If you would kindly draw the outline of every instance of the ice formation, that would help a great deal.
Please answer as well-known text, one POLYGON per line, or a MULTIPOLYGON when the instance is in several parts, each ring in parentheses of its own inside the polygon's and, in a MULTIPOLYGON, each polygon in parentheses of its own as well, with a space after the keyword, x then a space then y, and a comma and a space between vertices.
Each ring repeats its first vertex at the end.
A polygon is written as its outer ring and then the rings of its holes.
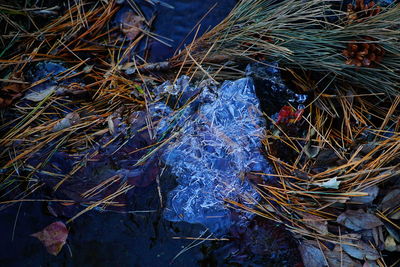
MULTIPOLYGON (((244 177, 245 173, 251 171, 260 171, 266 173, 271 173, 272 169, 261 153, 261 143, 265 121, 259 109, 259 101, 255 93, 255 89, 251 78, 244 78, 236 81, 226 81, 217 91, 205 86, 194 101, 187 108, 182 110, 185 120, 180 127, 178 136, 169 143, 162 154, 162 158, 166 164, 170 166, 173 174, 177 176, 178 186, 169 193, 167 206, 163 216, 169 221, 185 221, 191 223, 201 223, 214 232, 225 232, 232 224, 229 210, 225 204, 225 199, 242 202, 246 197, 250 199, 257 199, 258 195, 255 189, 244 177)), ((191 88, 186 84, 185 91, 192 92, 197 88, 191 88)), ((171 90, 171 85, 164 85, 165 89, 171 90)), ((250 216, 243 213, 242 216, 250 216)))

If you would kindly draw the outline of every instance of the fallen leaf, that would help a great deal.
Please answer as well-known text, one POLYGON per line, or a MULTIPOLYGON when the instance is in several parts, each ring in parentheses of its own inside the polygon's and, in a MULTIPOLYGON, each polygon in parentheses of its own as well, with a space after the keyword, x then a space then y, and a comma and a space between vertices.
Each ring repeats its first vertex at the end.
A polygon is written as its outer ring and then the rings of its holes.
POLYGON ((33 234, 31 236, 38 238, 43 244, 46 248, 48 252, 49 253, 55 256, 60 252, 63 246, 66 242, 66 240, 68 236, 68 230, 63 222, 59 221, 51 224, 46 227, 41 231, 33 234))
POLYGON ((379 265, 375 262, 377 261, 365 261, 363 265, 363 267, 379 267, 379 265))
POLYGON ((83 72, 85 73, 89 73, 93 70, 94 66, 95 65, 87 65, 83 68, 83 72))
POLYGON ((133 40, 138 36, 141 31, 141 27, 143 26, 144 18, 135 14, 135 13, 131 11, 126 11, 122 16, 121 30, 126 36, 129 40, 133 40))
POLYGON ((360 153, 364 154, 365 155, 371 152, 378 144, 374 142, 370 142, 372 143, 369 143, 362 145, 362 147, 360 151, 360 153))
POLYGON ((111 115, 107 117, 107 122, 109 131, 111 135, 114 135, 115 131, 115 125, 113 120, 113 116, 111 115))
POLYGON ((330 165, 334 163, 338 160, 341 159, 337 156, 336 152, 330 149, 323 149, 325 150, 321 150, 316 158, 315 166, 325 166, 330 165))
POLYGON ((45 89, 37 92, 36 91, 32 91, 27 93, 24 98, 25 99, 35 102, 39 102, 46 98, 48 96, 53 93, 57 90, 57 87, 55 86, 50 86, 45 89))
POLYGON ((396 189, 392 190, 387 194, 385 196, 382 200, 381 205, 381 209, 384 211, 390 209, 391 209, 400 205, 400 189, 396 189))
POLYGON ((299 248, 303 261, 304 266, 307 267, 319 267, 328 266, 326 261, 324 255, 320 249, 320 248, 313 245, 313 242, 306 240, 300 244, 299 248))
POLYGON ((385 243, 385 250, 392 252, 396 251, 397 247, 397 245, 394 238, 392 236, 388 236, 386 239, 384 245, 385 243))
POLYGON ((351 256, 357 259, 363 260, 367 259, 368 260, 375 260, 380 258, 381 257, 379 253, 376 249, 372 247, 368 244, 360 240, 356 240, 358 241, 352 241, 353 245, 344 245, 342 246, 344 251, 351 256))
POLYGON ((388 232, 396 241, 400 243, 400 230, 392 225, 393 224, 387 223, 385 223, 385 227, 388 232))
POLYGON ((354 260, 350 257, 343 251, 339 245, 336 245, 332 251, 327 249, 323 251, 325 252, 324 253, 330 266, 337 266, 356 267, 361 267, 361 263, 355 260, 354 260))
POLYGON ((369 213, 365 213, 364 211, 360 209, 361 210, 348 210, 345 212, 339 215, 337 219, 337 222, 348 228, 353 230, 358 231, 365 229, 371 229, 378 226, 383 225, 383 224, 379 218, 374 215, 369 213))
POLYGON ((297 110, 290 106, 283 106, 280 111, 279 110, 278 117, 276 123, 279 124, 293 124, 299 121, 304 111, 304 109, 299 109, 297 110))
POLYGON ((333 178, 325 182, 321 183, 313 183, 316 185, 326 188, 334 189, 338 189, 341 182, 336 180, 338 179, 336 178, 337 177, 333 178))
POLYGON ((328 224, 326 220, 318 216, 312 214, 304 213, 303 218, 303 222, 319 233, 325 235, 329 233, 328 230, 327 224, 328 226, 328 224))
POLYGON ((361 191, 361 192, 366 193, 368 193, 368 196, 365 196, 353 197, 349 200, 352 202, 354 202, 366 204, 372 203, 373 201, 377 196, 379 192, 379 188, 376 186, 371 186, 361 191))
POLYGON ((52 130, 54 132, 62 130, 70 127, 79 123, 80 122, 80 118, 79 114, 75 112, 70 112, 72 113, 69 113, 54 126, 52 130))
POLYGON ((395 220, 399 220, 400 218, 400 209, 399 211, 395 211, 393 214, 389 215, 389 218, 395 220))

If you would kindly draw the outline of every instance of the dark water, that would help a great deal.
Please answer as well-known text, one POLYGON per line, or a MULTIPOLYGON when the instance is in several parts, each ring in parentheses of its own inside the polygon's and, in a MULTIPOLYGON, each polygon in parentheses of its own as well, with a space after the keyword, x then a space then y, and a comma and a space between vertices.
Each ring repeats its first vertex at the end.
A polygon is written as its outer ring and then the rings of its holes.
POLYGON ((151 46, 151 58, 153 61, 157 61, 174 53, 176 49, 183 49, 185 44, 189 44, 194 38, 197 27, 190 35, 189 33, 196 25, 200 21, 200 27, 198 37, 211 28, 219 23, 222 19, 226 17, 237 2, 236 0, 206 0, 202 1, 194 0, 166 0, 165 2, 175 7, 175 9, 171 9, 164 7, 160 7, 158 11, 159 16, 155 22, 154 27, 157 34, 173 39, 170 48, 158 42, 154 42, 151 46), (211 12, 202 20, 202 18, 209 10, 211 12))
MULTIPOLYGON (((151 32, 156 34, 157 38, 149 38, 139 44, 137 51, 143 56, 143 50, 147 51, 147 60, 151 62, 156 62, 163 61, 171 57, 180 49, 184 49, 184 47, 192 42, 196 36, 196 32, 198 28, 197 38, 204 33, 214 27, 226 17, 237 2, 237 0, 206 0, 202 1, 196 0, 163 0, 164 5, 160 4, 152 5, 143 0, 138 0, 137 4, 148 21, 153 17, 156 17, 151 26, 151 32), (163 40, 161 43, 157 39, 163 40)), ((119 22, 123 13, 129 11, 132 7, 128 4, 124 4, 122 8, 116 16, 116 22, 119 22)))
MULTIPOLYGON (((171 239, 177 236, 186 236, 197 237, 204 228, 200 225, 178 224, 174 226, 160 218, 160 212, 148 213, 124 214, 105 212, 90 212, 82 216, 68 226, 70 231, 67 246, 64 247, 58 256, 49 255, 39 241, 29 235, 40 230, 45 226, 58 219, 45 214, 46 205, 38 203, 25 203, 21 205, 17 221, 16 216, 19 206, 17 205, 3 212, 0 219, 0 225, 2 232, 0 247, 0 266, 168 266, 173 258, 184 246, 188 245, 191 241, 171 239), (15 226, 14 240, 12 240, 14 222, 15 226)), ((202 245, 175 259, 173 266, 201 266, 200 261, 209 261, 210 255, 202 253, 202 245)), ((210 242, 205 243, 209 246, 210 242)))
MULTIPOLYGON (((199 237, 205 230, 204 226, 182 222, 172 223, 163 219, 156 184, 143 188, 134 188, 129 195, 129 211, 150 211, 148 212, 135 212, 127 214, 112 212, 104 212, 92 211, 81 216, 67 226, 70 232, 66 244, 58 256, 50 255, 36 238, 30 237, 31 234, 41 230, 49 224, 60 220, 65 221, 65 217, 61 216, 57 218, 49 214, 47 202, 29 202, 13 206, 1 212, 0 225, 2 232, 0 246, 0 266, 293 266, 300 261, 296 246, 287 233, 278 226, 264 221, 256 220, 251 223, 248 228, 233 228, 228 237, 231 241, 205 241, 189 250, 173 260, 176 255, 184 248, 192 245, 192 240, 174 239, 174 237, 199 237)), ((173 177, 167 175, 162 177, 161 186, 163 192, 174 186, 173 177)), ((60 207, 53 203, 52 207, 59 212, 60 207)), ((203 237, 208 236, 208 231, 203 237)))

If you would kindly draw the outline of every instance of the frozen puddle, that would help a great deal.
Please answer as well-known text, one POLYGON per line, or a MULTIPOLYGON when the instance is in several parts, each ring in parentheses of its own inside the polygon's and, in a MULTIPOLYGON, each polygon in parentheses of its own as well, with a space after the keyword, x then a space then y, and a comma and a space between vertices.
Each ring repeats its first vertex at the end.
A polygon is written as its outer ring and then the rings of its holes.
MULTIPOLYGON (((214 86, 204 86, 200 88, 190 87, 187 77, 183 76, 177 82, 180 86, 174 86, 168 83, 161 86, 156 90, 179 95, 183 92, 189 95, 199 92, 197 97, 186 107, 160 123, 159 128, 162 133, 173 121, 178 123, 174 131, 179 133, 168 143, 161 156, 162 160, 170 167, 172 172, 177 178, 178 186, 169 193, 167 205, 163 216, 170 221, 182 221, 202 224, 215 233, 225 233, 233 222, 230 211, 223 200, 227 199, 243 203, 256 200, 259 196, 254 188, 244 177, 246 173, 253 171, 271 173, 272 169, 261 153, 261 144, 265 123, 259 108, 259 101, 255 93, 255 89, 251 78, 245 78, 235 81, 227 81, 218 89, 214 86)), ((240 211, 239 223, 245 223, 252 215, 240 211)), ((158 104, 157 109, 160 110, 162 104, 158 104)), ((163 111, 168 110, 166 106, 163 111)))

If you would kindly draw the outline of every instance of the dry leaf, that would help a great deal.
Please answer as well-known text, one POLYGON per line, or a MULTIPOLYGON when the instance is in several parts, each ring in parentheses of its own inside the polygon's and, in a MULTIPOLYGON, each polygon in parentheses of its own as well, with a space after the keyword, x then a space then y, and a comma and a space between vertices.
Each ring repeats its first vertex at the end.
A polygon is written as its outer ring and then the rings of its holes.
POLYGON ((392 236, 388 236, 386 239, 384 245, 385 243, 385 250, 392 252, 396 251, 397 247, 397 245, 394 238, 392 236))
POLYGON ((75 112, 70 112, 72 113, 69 113, 53 127, 52 131, 54 132, 62 130, 70 127, 79 123, 80 122, 80 118, 79 114, 75 112))
POLYGON ((379 267, 379 265, 375 262, 377 261, 365 261, 363 265, 363 267, 379 267))
POLYGON ((395 207, 400 205, 400 189, 393 189, 395 190, 391 190, 383 199, 381 204, 381 208, 383 211, 394 208, 395 207))
POLYGON ((304 266, 307 267, 321 267, 328 266, 326 261, 324 255, 320 249, 320 248, 313 245, 313 242, 307 240, 303 242, 302 242, 299 248, 303 261, 304 266))
POLYGON ((111 115, 107 117, 107 122, 109 131, 111 135, 114 135, 115 131, 115 125, 113 119, 113 115, 111 115))
POLYGON ((383 225, 383 224, 379 218, 374 215, 369 213, 365 213, 364 211, 360 209, 361 210, 348 210, 338 216, 337 221, 339 223, 350 229, 357 231, 359 231, 365 229, 371 229, 378 226, 383 225))
POLYGON ((389 215, 389 218, 395 220, 399 220, 400 218, 400 209, 399 211, 395 211, 393 214, 389 215))
POLYGON ((335 151, 329 149, 325 149, 321 151, 320 152, 317 157, 316 160, 315 164, 318 166, 324 166, 329 165, 334 163, 338 160, 341 159, 336 155, 335 151))
POLYGON ((338 189, 341 182, 336 180, 338 179, 336 178, 337 177, 333 178, 325 182, 321 183, 314 183, 314 184, 319 186, 322 187, 332 189, 338 189))
POLYGON ((141 27, 143 26, 144 18, 135 14, 135 13, 131 11, 126 11, 122 16, 121 30, 126 36, 129 40, 133 40, 138 36, 141 31, 141 27))
POLYGON ((375 260, 380 258, 380 256, 379 252, 368 244, 360 240, 356 241, 351 242, 355 245, 343 245, 343 248, 346 253, 353 257, 357 259, 364 260, 364 259, 371 260, 375 260))
POLYGON ((324 250, 324 253, 330 266, 337 266, 356 267, 361 267, 361 263, 355 260, 354 260, 350 257, 343 251, 339 245, 336 245, 334 249, 332 251, 328 250, 329 249, 324 250))
POLYGON ((368 196, 365 196, 353 197, 349 200, 352 202, 362 203, 365 204, 372 203, 373 201, 377 196, 379 192, 379 188, 376 186, 371 186, 361 191, 361 192, 366 193, 368 193, 368 196))
POLYGON ((51 224, 46 227, 41 231, 33 234, 31 236, 38 238, 43 244, 46 248, 48 252, 49 253, 55 256, 60 252, 63 246, 66 242, 66 240, 68 236, 68 230, 63 222, 59 221, 51 224))
POLYGON ((326 220, 318 216, 306 213, 304 213, 303 218, 303 222, 319 233, 325 235, 329 233, 328 230, 327 224, 328 226, 328 224, 326 220))
POLYGON ((396 241, 400 243, 400 233, 399 229, 388 223, 385 223, 385 227, 388 232, 396 241))
POLYGON ((26 94, 24 98, 25 99, 35 102, 39 102, 46 98, 48 96, 53 93, 57 90, 57 87, 55 86, 50 86, 45 89, 38 92, 34 91, 32 91, 26 94))

